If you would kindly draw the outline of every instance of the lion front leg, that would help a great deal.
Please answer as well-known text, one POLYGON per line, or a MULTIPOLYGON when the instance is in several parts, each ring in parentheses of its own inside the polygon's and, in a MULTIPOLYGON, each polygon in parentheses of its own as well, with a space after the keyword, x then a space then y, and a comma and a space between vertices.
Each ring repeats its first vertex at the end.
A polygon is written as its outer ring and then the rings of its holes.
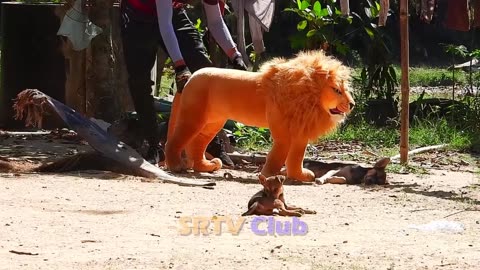
POLYGON ((280 174, 281 170, 285 163, 288 154, 289 146, 289 140, 276 139, 272 133, 273 144, 272 148, 266 157, 266 161, 262 169, 261 174, 268 177, 280 174))
POLYGON ((309 141, 305 139, 292 139, 292 140, 286 161, 287 173, 287 177, 295 180, 302 181, 313 181, 315 177, 314 173, 310 170, 303 167, 303 163, 306 147, 309 141))

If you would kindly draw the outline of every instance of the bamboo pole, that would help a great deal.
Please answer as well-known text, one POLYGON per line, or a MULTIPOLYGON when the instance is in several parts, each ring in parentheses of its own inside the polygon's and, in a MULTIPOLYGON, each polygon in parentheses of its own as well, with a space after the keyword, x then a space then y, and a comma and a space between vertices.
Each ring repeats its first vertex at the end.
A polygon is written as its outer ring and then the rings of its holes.
POLYGON ((409 40, 408 17, 408 0, 400 0, 400 21, 401 43, 401 68, 402 72, 401 81, 401 125, 400 148, 400 161, 403 165, 408 163, 409 137, 409 76, 409 40))

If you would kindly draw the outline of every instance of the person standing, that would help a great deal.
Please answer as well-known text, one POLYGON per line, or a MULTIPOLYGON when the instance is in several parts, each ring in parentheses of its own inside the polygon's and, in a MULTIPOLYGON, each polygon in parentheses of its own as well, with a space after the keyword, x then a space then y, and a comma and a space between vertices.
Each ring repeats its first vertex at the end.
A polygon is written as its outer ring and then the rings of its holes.
MULTIPOLYGON (((121 19, 121 34, 128 78, 128 83, 135 109, 137 113, 144 137, 150 145, 144 158, 151 163, 157 165, 163 152, 159 145, 160 139, 156 131, 158 126, 157 117, 154 107, 154 99, 151 93, 151 86, 155 83, 151 79, 150 75, 156 59, 157 52, 160 45, 167 52, 174 64, 177 92, 181 93, 192 72, 204 67, 214 66, 209 58, 201 36, 190 19, 185 9, 188 0, 122 0, 120 5, 121 19)), ((219 0, 201 0, 203 5, 209 31, 219 46, 229 58, 233 68, 246 70, 247 68, 240 54, 222 17, 219 0)), ((218 136, 208 146, 219 151, 211 154, 222 159, 227 164, 233 164, 223 149, 218 136)))

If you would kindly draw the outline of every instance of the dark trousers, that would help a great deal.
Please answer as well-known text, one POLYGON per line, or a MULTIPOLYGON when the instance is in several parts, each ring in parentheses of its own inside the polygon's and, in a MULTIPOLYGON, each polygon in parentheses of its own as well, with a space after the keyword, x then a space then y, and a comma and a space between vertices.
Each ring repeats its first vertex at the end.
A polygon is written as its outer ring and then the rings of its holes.
MULTIPOLYGON (((121 32, 123 48, 128 76, 128 82, 131 95, 145 138, 151 145, 159 143, 160 139, 157 134, 157 117, 154 108, 154 101, 151 87, 154 83, 151 79, 150 75, 155 62, 158 49, 160 45, 166 53, 167 51, 161 37, 158 25, 156 18, 148 20, 143 20, 135 18, 125 7, 122 7, 121 32)), ((213 66, 209 58, 201 36, 188 17, 184 8, 174 9, 173 19, 172 21, 180 48, 181 52, 188 67, 192 72, 204 67, 213 66)))

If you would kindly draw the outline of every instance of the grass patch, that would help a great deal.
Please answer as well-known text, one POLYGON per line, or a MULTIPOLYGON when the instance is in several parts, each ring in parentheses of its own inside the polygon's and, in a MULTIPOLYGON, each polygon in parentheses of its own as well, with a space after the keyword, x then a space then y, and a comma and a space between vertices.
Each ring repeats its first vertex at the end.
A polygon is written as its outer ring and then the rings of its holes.
MULTIPOLYGON (((452 71, 443 68, 421 67, 411 67, 409 74, 410 85, 414 87, 417 86, 429 86, 433 87, 438 86, 449 86, 453 85, 453 76, 452 71)), ((455 83, 458 85, 468 85, 468 78, 467 73, 462 70, 455 70, 455 83)), ((400 67, 395 67, 399 79, 401 76, 400 67)))
MULTIPOLYGON (((425 121, 417 122, 409 128, 409 141, 410 149, 415 149, 420 147, 443 144, 449 144, 449 148, 453 150, 461 151, 474 149, 479 147, 480 141, 474 139, 480 137, 480 130, 476 133, 472 131, 469 132, 462 129, 455 128, 444 119, 435 121, 425 121)), ((380 128, 361 121, 362 122, 344 125, 335 132, 317 140, 317 143, 328 141, 357 142, 361 142, 366 146, 371 148, 381 156, 392 156, 398 154, 399 150, 400 136, 400 129, 396 127, 390 127, 380 128)), ((271 145, 271 141, 270 134, 268 129, 260 129, 239 124, 234 134, 236 138, 238 146, 250 151, 262 151, 270 149, 271 145)), ((416 168, 403 168, 404 171, 416 171, 416 168)))
MULTIPOLYGON (((449 144, 452 149, 459 150, 464 150, 470 148, 474 142, 473 138, 477 138, 480 134, 476 134, 472 132, 467 132, 463 130, 459 130, 451 125, 445 120, 439 120, 437 121, 424 121, 418 122, 410 127, 409 132, 409 143, 411 149, 432 145, 443 144, 449 144)), ((398 152, 398 147, 400 140, 400 132, 399 128, 390 127, 384 128, 379 128, 362 121, 358 123, 346 125, 335 132, 321 139, 322 140, 359 141, 369 146, 378 150, 383 149, 385 155, 386 154, 398 152)))
MULTIPOLYGON (((452 71, 445 68, 425 67, 411 67, 409 71, 409 79, 411 87, 428 86, 432 87, 443 86, 453 86, 453 76, 452 71)), ((468 73, 462 70, 455 70, 455 79, 456 85, 468 85, 468 73)), ((360 78, 361 71, 362 67, 356 67, 353 71, 353 76, 360 78)), ((400 84, 401 74, 401 70, 399 66, 395 66, 394 68, 396 72, 398 81, 400 84)))

